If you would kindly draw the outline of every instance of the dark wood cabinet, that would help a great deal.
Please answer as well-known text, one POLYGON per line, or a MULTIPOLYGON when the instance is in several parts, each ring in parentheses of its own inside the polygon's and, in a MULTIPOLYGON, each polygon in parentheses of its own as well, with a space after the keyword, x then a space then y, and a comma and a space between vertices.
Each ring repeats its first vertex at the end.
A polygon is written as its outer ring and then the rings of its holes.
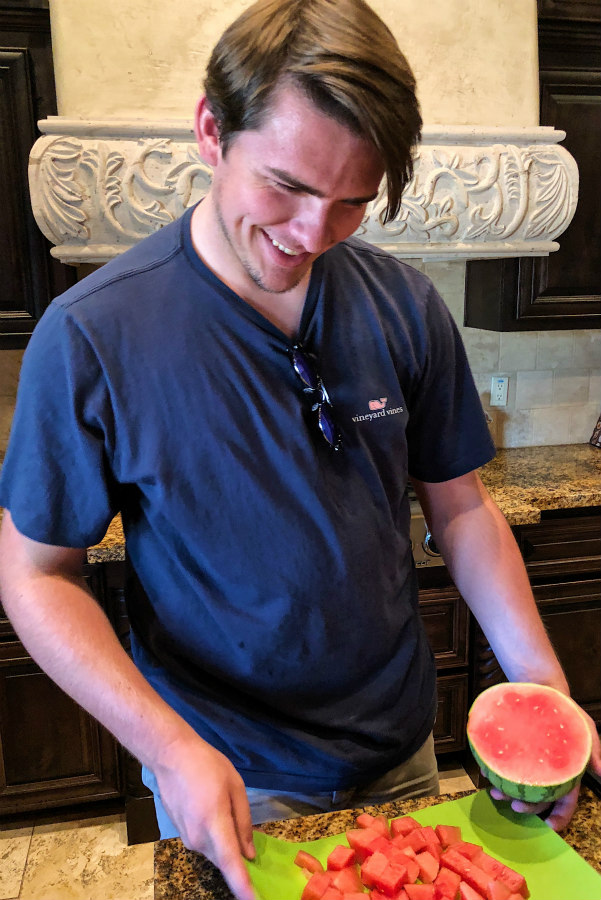
POLYGON ((28 176, 28 161, 31 148, 39 135, 36 122, 50 115, 56 115, 56 106, 48 6, 48 0, 0 2, 0 167, 0 283, 0 348, 21 348, 25 346, 38 319, 52 298, 76 281, 75 270, 60 263, 50 256, 50 244, 43 236, 34 220, 29 197, 28 176))
MULTIPOLYGON (((39 669, 17 638, 0 606, 0 815, 11 814, 117 798, 123 796, 123 752, 113 737, 39 669)), ((89 566, 87 577, 94 592, 102 599, 110 596, 110 580, 117 573, 89 566)))
POLYGON ((431 648, 434 654, 437 670, 438 705, 434 732, 436 755, 456 753, 465 748, 465 723, 468 693, 469 635, 469 618, 467 606, 450 580, 444 566, 419 570, 419 607, 431 648))
POLYGON ((582 2, 543 0, 539 4, 539 47, 540 123, 567 132, 563 145, 577 161, 580 182, 577 208, 572 222, 559 238, 560 249, 544 258, 531 258, 469 261, 466 268, 465 325, 499 331, 601 328, 601 216, 599 208, 601 191, 601 0, 582 2))

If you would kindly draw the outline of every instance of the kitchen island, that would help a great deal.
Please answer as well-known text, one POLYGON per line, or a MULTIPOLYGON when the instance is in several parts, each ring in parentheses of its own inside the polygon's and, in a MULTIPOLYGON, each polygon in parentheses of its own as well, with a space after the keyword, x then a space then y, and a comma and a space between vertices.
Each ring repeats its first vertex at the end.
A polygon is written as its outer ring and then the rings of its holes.
MULTIPOLYGON (((185 849, 178 839, 157 842, 155 846, 155 900, 231 900, 232 895, 217 869, 203 857, 185 849)), ((578 808, 567 830, 562 836, 567 843, 601 874, 601 801, 589 788, 583 787, 578 808)), ((287 841, 308 841, 340 833, 352 826, 355 817, 361 810, 345 810, 335 812, 268 823, 261 827, 268 834, 287 841)), ((410 814, 426 807, 468 796, 470 791, 395 802, 376 807, 365 807, 371 813, 382 813, 389 818, 410 814)), ((566 896, 565 900, 589 900, 575 894, 571 897, 566 896)), ((281 900, 275 897, 270 900, 281 900)))

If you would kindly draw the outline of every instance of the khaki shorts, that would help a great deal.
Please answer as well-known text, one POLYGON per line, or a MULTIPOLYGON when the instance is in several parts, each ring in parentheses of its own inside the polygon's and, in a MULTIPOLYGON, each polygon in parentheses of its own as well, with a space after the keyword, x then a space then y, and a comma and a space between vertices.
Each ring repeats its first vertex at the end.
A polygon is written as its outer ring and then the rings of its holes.
MULTIPOLYGON (((264 822, 291 818, 342 809, 357 808, 421 796, 435 795, 439 793, 438 769, 435 756, 433 735, 431 734, 420 749, 404 763, 366 785, 334 792, 308 794, 294 792, 247 788, 253 824, 257 825, 264 822)), ((168 817, 161 802, 156 781, 152 772, 143 767, 142 780, 153 793, 161 839, 179 837, 177 830, 168 817)))

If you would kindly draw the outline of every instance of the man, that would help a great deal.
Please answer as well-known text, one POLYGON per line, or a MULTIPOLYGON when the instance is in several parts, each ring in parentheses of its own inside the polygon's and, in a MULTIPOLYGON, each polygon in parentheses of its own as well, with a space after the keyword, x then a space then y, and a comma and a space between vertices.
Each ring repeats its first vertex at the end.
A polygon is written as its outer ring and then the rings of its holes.
MULTIPOLYGON (((494 454, 457 330, 430 282, 410 267, 351 237, 386 175, 390 216, 397 212, 421 124, 410 70, 387 28, 361 0, 259 0, 228 29, 213 52, 195 121, 199 150, 215 172, 209 195, 191 211, 55 301, 36 330, 26 354, 11 443, 2 474, 1 499, 7 510, 1 536, 3 602, 26 647, 48 673, 142 761, 165 837, 175 834, 217 863, 239 900, 253 897, 242 856, 253 856, 251 822, 356 800, 365 802, 437 789, 432 737, 436 673, 417 610, 417 588, 409 541, 408 478, 413 482, 457 585, 481 624, 509 678, 568 687, 536 611, 522 562, 505 520, 487 495, 475 471, 494 454), (121 513, 136 584, 128 602, 136 667, 127 657, 79 575, 87 546, 100 540, 114 514, 121 513)), ((576 795, 557 805, 549 822, 561 828, 576 804, 576 795)))

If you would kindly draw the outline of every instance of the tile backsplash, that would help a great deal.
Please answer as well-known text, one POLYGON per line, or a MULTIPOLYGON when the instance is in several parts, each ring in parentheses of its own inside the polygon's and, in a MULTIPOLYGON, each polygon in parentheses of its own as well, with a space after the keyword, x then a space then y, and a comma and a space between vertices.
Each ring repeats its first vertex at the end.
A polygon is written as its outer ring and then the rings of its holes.
MULTIPOLYGON (((465 263, 458 261, 415 264, 432 279, 448 306, 461 332, 478 389, 497 447, 517 447, 588 442, 601 410, 601 330, 586 330, 541 332, 497 333, 463 326, 465 263), (509 377, 508 401, 505 407, 490 407, 490 387, 492 375, 504 375, 509 377)), ((1 350, 0 355, 0 457, 6 447, 11 423, 23 350, 1 350)))
POLYGON ((590 438, 601 409, 601 330, 538 331, 513 333, 500 333, 465 327, 463 323, 465 264, 459 261, 427 262, 417 266, 431 278, 448 306, 460 330, 478 389, 497 447, 514 447, 552 445, 587 442, 590 438), (490 407, 491 378, 496 375, 508 376, 508 404, 504 407, 490 407))

